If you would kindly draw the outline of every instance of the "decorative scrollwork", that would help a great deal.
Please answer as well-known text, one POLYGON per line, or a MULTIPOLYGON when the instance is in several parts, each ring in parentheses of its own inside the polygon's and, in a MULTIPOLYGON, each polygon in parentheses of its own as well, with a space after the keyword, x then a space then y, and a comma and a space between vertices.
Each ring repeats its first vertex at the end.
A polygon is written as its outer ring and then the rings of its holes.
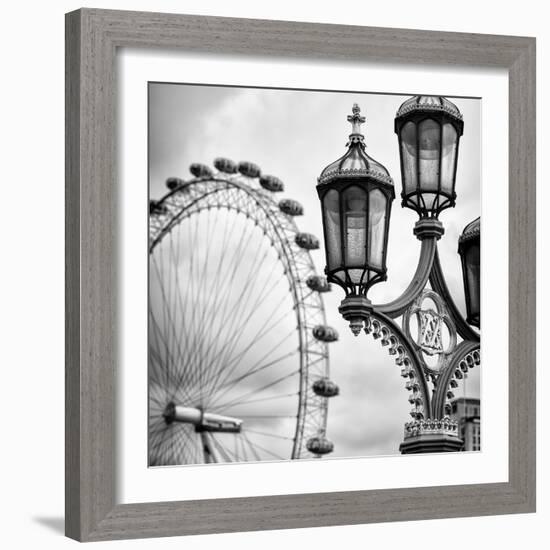
POLYGON ((409 438, 421 435, 433 435, 458 437, 458 422, 446 416, 442 419, 438 419, 416 420, 405 424, 404 435, 405 440, 409 438))
POLYGON ((462 380, 469 370, 481 364, 481 356, 479 344, 474 342, 463 341, 457 347, 449 361, 448 367, 442 375, 438 379, 432 402, 432 408, 435 416, 444 416, 450 414, 451 408, 450 402, 454 397, 453 389, 458 387, 459 380, 462 380))
POLYGON ((323 173, 318 179, 318 183, 322 184, 327 183, 339 177, 358 178, 371 178, 375 180, 380 181, 388 185, 393 185, 393 181, 391 177, 378 170, 366 168, 356 168, 342 169, 338 168, 323 173))
POLYGON ((425 289, 416 299, 403 316, 403 329, 406 335, 414 344, 418 352, 424 369, 429 374, 440 374, 447 365, 448 359, 456 347, 457 336, 455 327, 444 303, 440 296, 434 291, 425 289), (418 334, 416 339, 412 337, 410 327, 413 316, 417 320, 418 328, 418 334), (437 362, 434 366, 427 363, 424 356, 437 356, 437 362), (445 327, 448 332, 449 338, 448 346, 444 344, 443 334, 445 327), (423 306, 428 299, 434 304, 435 308, 423 306))
POLYGON ((409 393, 409 402, 413 407, 410 412, 410 416, 416 421, 430 417, 430 400, 426 380, 422 372, 422 368, 417 355, 412 347, 408 344, 405 336, 394 322, 380 314, 372 314, 366 319, 364 325, 365 334, 371 334, 374 339, 380 339, 381 346, 389 346, 388 351, 390 355, 395 356, 395 363, 401 367, 401 376, 406 379, 405 387, 409 393))

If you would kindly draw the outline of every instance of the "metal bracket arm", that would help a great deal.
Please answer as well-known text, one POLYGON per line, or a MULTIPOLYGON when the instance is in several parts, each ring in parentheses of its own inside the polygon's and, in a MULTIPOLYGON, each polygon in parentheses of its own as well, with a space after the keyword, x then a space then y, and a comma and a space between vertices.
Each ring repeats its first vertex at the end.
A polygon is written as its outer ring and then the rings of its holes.
POLYGON ((401 376, 406 379, 406 389, 410 392, 409 401, 416 408, 411 411, 411 416, 416 419, 427 418, 433 418, 429 388, 419 359, 415 350, 399 326, 389 317, 374 310, 365 321, 365 334, 371 334, 376 339, 380 338, 381 345, 389 347, 388 351, 390 355, 396 355, 395 363, 402 367, 401 376), (418 408, 422 409, 421 414, 414 410, 418 408))
POLYGON ((436 239, 427 239, 422 242, 420 256, 417 269, 410 284, 400 297, 386 304, 374 304, 372 308, 392 318, 398 317, 404 313, 425 287, 429 277, 436 248, 436 239))

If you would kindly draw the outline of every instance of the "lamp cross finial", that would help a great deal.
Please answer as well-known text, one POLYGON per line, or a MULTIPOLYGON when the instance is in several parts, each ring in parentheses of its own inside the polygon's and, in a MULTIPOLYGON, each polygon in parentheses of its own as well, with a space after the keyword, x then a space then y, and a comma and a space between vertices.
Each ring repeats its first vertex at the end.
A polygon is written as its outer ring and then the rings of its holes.
POLYGON ((361 125, 366 121, 365 117, 360 115, 360 108, 358 104, 354 103, 352 110, 353 115, 348 115, 347 119, 352 125, 352 134, 357 134, 361 135, 361 125))

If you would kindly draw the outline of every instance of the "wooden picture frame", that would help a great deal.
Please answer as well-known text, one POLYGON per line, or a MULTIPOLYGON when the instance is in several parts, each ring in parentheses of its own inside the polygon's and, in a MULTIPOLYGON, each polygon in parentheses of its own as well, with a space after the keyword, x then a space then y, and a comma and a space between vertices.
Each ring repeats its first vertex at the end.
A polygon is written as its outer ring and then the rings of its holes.
POLYGON ((66 535, 83 541, 309 527, 452 517, 535 512, 535 38, 456 33, 153 13, 84 9, 66 15, 66 470, 66 535), (115 98, 115 55, 118 47, 173 48, 213 54, 232 53, 271 57, 405 62, 503 68, 509 70, 509 482, 465 485, 134 504, 115 504, 114 437, 117 298, 115 294, 116 239, 115 98))

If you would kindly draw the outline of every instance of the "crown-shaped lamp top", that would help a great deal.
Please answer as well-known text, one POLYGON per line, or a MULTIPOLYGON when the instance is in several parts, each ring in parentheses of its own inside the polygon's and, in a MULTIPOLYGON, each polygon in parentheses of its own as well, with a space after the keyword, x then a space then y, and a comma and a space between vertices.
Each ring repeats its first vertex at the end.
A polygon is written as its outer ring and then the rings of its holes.
POLYGON ((347 116, 347 121, 351 123, 352 127, 352 132, 346 145, 347 149, 346 153, 337 160, 326 167, 322 172, 318 179, 318 184, 326 184, 339 179, 368 177, 386 184, 393 186, 393 182, 386 168, 367 154, 364 136, 361 132, 361 124, 365 123, 365 117, 361 115, 361 111, 359 106, 356 102, 352 108, 352 114, 347 116))

